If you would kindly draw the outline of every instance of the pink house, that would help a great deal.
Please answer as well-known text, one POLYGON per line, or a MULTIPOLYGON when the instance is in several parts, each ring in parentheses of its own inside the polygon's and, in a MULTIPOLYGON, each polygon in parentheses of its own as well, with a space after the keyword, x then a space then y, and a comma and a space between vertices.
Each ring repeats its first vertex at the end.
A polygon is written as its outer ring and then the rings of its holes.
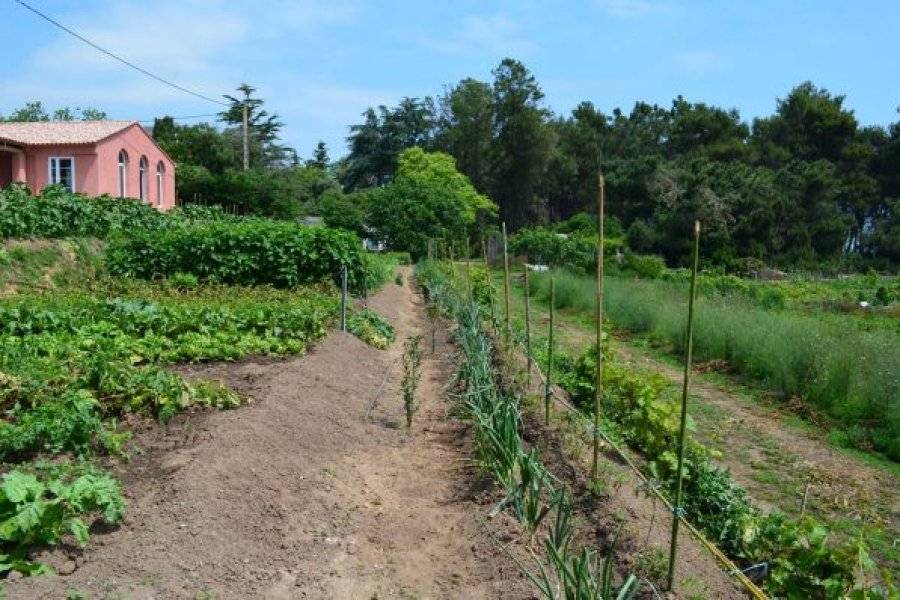
POLYGON ((175 205, 175 163, 136 121, 98 121, 46 122, 20 122, 0 123, 0 188, 12 182, 23 182, 36 192, 51 184, 61 184, 72 191, 93 196, 107 194, 112 196, 137 198, 161 210, 167 210, 175 205))

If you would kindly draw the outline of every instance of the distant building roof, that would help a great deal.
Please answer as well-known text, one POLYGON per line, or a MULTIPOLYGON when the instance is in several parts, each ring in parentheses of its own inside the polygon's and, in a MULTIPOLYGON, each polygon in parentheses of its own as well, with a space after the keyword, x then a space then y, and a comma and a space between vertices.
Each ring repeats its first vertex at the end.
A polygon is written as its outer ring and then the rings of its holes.
POLYGON ((100 141, 132 125, 134 121, 99 120, 101 121, 65 121, 43 122, 8 122, 0 123, 0 140, 17 144, 30 145, 93 144, 100 141))

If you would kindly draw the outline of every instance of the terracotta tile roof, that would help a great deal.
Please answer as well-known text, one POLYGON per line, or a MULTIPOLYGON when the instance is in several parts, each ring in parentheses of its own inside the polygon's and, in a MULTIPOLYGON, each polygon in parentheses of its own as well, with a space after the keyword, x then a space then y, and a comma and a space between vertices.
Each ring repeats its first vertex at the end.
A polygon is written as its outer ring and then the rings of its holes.
POLYGON ((26 145, 88 144, 95 143, 112 135, 132 125, 135 121, 125 121, 104 120, 100 121, 42 122, 10 122, 0 123, 0 141, 26 145))

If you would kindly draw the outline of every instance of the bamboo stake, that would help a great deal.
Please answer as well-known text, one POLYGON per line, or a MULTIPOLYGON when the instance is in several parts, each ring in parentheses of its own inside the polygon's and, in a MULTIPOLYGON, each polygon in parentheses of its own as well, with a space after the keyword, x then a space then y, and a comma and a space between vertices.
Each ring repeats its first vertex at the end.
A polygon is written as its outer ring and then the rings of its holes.
POLYGON ((532 364, 530 330, 529 284, 528 265, 526 261, 524 272, 524 296, 525 340, 526 357, 527 361, 526 382, 526 391, 530 389, 532 364))
POLYGON ((484 266, 486 271, 489 297, 491 324, 496 330, 496 319, 492 278, 491 272, 488 264, 487 251, 486 238, 482 236, 482 250, 484 266))
POLYGON ((457 269, 456 265, 454 261, 454 242, 451 240, 449 243, 449 256, 451 272, 451 279, 455 287, 457 283, 457 269))
POLYGON ((504 284, 505 306, 505 333, 508 341, 511 334, 510 296, 509 262, 508 257, 508 250, 506 226, 505 220, 502 224, 503 250, 504 260, 504 284))
POLYGON ((811 486, 810 482, 806 482, 801 504, 800 517, 801 522, 804 518, 806 513, 807 507, 808 498, 811 486))
POLYGON ((471 257, 470 244, 468 234, 465 240, 465 272, 467 288, 468 298, 470 302, 473 300, 473 295, 471 277, 471 270, 470 265, 471 257))
POLYGON ((554 320, 555 289, 554 284, 554 274, 551 270, 550 275, 549 323, 548 348, 548 361, 545 380, 545 392, 544 396, 545 414, 545 424, 549 426, 550 420, 551 382, 553 371, 553 352, 554 346, 553 342, 554 320))
POLYGON ((593 450, 591 477, 596 480, 599 472, 600 420, 601 407, 603 395, 603 385, 602 381, 603 369, 602 325, 603 321, 604 260, 604 222, 605 182, 602 172, 598 169, 597 183, 598 187, 597 211, 598 242, 596 251, 597 263, 596 305, 595 313, 596 327, 596 349, 597 353, 595 373, 595 386, 593 450))
POLYGON ((682 503, 683 472, 687 411, 688 392, 690 381, 692 353, 693 321, 697 271, 698 272, 700 227, 699 221, 695 221, 694 234, 693 263, 691 279, 686 338, 686 347, 682 395, 677 472, 676 489, 673 516, 668 574, 668 590, 673 591, 675 564, 677 550, 677 538, 680 519, 683 515, 682 503))

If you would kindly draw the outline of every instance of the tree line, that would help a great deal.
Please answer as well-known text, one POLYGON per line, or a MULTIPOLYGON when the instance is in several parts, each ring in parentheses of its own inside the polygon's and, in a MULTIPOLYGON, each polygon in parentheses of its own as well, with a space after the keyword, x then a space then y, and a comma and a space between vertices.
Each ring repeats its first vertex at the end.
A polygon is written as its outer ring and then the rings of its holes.
POLYGON ((632 250, 660 254, 671 264, 682 264, 689 252, 689 229, 695 218, 703 222, 705 260, 728 266, 748 257, 779 265, 814 267, 828 265, 896 267, 900 260, 900 121, 885 127, 862 127, 842 97, 805 81, 776 102, 774 114, 746 123, 737 111, 677 97, 668 107, 638 101, 630 111, 603 112, 588 100, 581 103, 568 115, 555 115, 547 108, 539 82, 521 62, 507 58, 493 71, 493 82, 464 78, 436 98, 403 98, 396 106, 369 108, 350 130, 348 155, 333 170, 346 192, 382 186, 393 179, 401 151, 412 146, 449 153, 476 189, 498 203, 500 216, 512 230, 563 220, 594 206, 598 167, 606 174, 609 213, 623 223, 632 250))

